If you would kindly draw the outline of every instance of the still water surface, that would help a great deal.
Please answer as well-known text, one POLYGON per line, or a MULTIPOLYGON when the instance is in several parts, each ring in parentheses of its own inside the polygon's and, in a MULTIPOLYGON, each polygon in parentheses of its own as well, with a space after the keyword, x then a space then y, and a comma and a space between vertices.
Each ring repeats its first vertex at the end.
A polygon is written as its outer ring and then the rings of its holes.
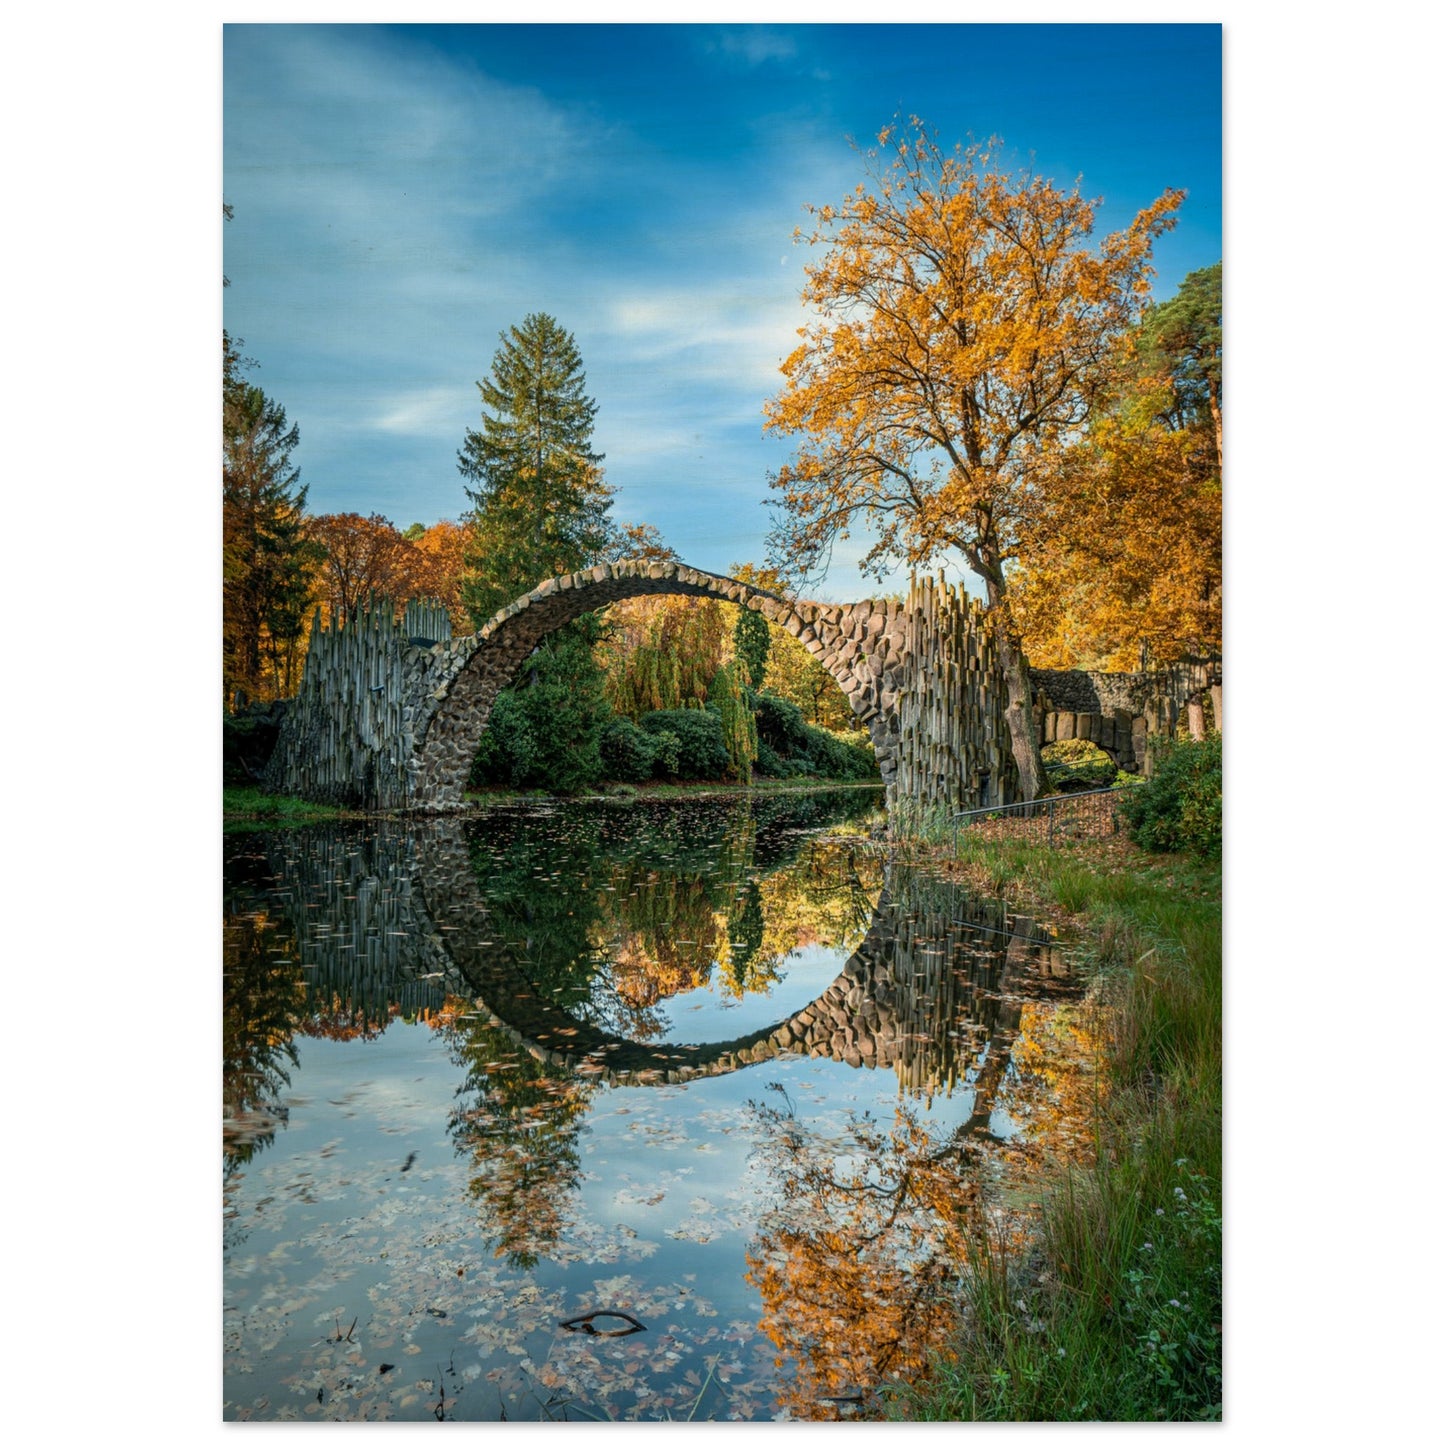
POLYGON ((230 837, 226 844, 224 1038, 224 1414, 227 1419, 823 1419, 871 1410, 879 1382, 915 1371, 948 1319, 970 1209, 996 1189, 1007 1161, 1060 1121, 1057 1045, 1073 991, 1057 947, 1002 906, 888 863, 875 791, 667 804, 556 804, 495 810, 471 821, 348 826, 230 837))

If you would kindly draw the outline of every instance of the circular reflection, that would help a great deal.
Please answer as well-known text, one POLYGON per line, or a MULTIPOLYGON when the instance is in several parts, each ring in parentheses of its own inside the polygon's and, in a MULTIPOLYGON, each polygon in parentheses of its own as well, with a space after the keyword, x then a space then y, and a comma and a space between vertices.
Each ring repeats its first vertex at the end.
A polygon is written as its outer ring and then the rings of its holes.
POLYGON ((830 1058, 855 1067, 894 1069, 909 1092, 946 1090, 1016 1029, 1022 999, 1061 986, 1065 972, 1048 936, 991 900, 973 900, 957 887, 891 866, 869 837, 868 798, 854 794, 686 807, 559 806, 495 811, 480 820, 294 834, 269 843, 278 906, 293 917, 306 987, 338 1023, 358 1027, 463 1001, 540 1061, 590 1077, 645 1084, 723 1073, 785 1053, 830 1058), (817 836, 841 810, 843 834, 817 836))

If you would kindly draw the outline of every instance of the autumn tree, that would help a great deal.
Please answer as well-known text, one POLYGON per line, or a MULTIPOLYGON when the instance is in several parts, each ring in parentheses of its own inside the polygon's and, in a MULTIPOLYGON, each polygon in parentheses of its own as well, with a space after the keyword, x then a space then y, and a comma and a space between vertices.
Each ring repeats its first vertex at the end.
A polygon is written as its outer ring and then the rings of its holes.
POLYGON ((311 517, 307 524, 307 535, 324 550, 320 591, 328 616, 335 621, 349 620, 374 594, 400 605, 420 593, 422 558, 415 544, 400 533, 387 518, 379 514, 340 513, 311 517))
POLYGON ((1222 645, 1222 267, 1218 264, 1187 276, 1176 298, 1150 308, 1121 346, 1120 382, 1083 435, 1062 452, 1057 481, 1029 521, 1024 556, 1013 576, 1017 618, 1030 656, 1038 665, 1123 670, 1217 653, 1222 645))
POLYGON ((475 626, 481 627, 497 610, 546 579, 588 566, 604 553, 613 534, 609 514, 613 490, 603 479, 600 454, 591 449, 596 404, 585 392, 586 381, 575 339, 547 314, 531 314, 503 335, 488 377, 477 383, 483 406, 481 429, 467 431, 457 461, 475 510, 462 587, 463 600, 475 626))
POLYGON ((305 534, 306 488, 291 457, 299 441, 299 427, 288 422, 284 408, 245 379, 246 364, 229 335, 223 332, 223 679, 228 706, 240 696, 253 701, 292 693, 320 550, 305 534))
POLYGON ((664 539, 656 527, 648 523, 635 524, 624 524, 614 529, 607 550, 607 561, 631 560, 664 561, 680 561, 679 555, 664 539))
POLYGON ((419 553, 419 583, 421 595, 440 601, 448 609, 454 635, 469 633, 474 629, 462 600, 462 583, 465 570, 465 556, 470 540, 470 529, 465 521, 443 519, 428 527, 413 524, 418 533, 414 537, 410 528, 406 534, 419 553))
POLYGON ((781 505, 770 542, 774 555, 796 569, 809 570, 857 526, 875 536, 862 565, 880 576, 897 561, 918 568, 955 549, 984 583, 1007 687, 1006 717, 1024 798, 1047 789, 1032 720, 1028 666, 1011 606, 1008 565, 1017 556, 1021 524, 1054 482, 1056 452, 1086 423, 1116 364, 1118 340, 1136 320, 1148 290, 1153 241, 1172 223, 1183 194, 1170 189, 1123 229, 1090 248, 1096 203, 1040 177, 1002 170, 995 142, 947 151, 918 119, 884 130, 868 160, 868 179, 838 206, 813 207, 809 243, 828 248, 806 271, 803 299, 821 313, 782 367, 786 385, 765 407, 765 429, 799 438, 795 458, 771 479, 781 505))

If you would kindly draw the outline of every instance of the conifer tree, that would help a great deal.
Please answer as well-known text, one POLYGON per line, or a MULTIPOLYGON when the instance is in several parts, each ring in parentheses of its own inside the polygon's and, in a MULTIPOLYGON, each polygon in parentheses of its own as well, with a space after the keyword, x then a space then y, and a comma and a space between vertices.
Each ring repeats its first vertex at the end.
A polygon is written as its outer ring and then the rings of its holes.
POLYGON ((591 443, 597 404, 585 393, 586 380, 575 339, 549 315, 534 312, 503 334, 488 377, 477 384, 483 406, 482 427, 468 430, 457 460, 475 510, 473 536, 464 558, 463 601, 477 628, 483 626, 497 610, 548 578, 587 567, 606 551, 614 533, 609 514, 613 489, 607 485, 591 443))
POLYGON ((227 704, 287 695, 294 690, 304 626, 322 550, 305 533, 306 489, 291 458, 299 439, 299 427, 288 424, 286 410, 243 377, 245 365, 229 335, 223 334, 223 679, 227 704))

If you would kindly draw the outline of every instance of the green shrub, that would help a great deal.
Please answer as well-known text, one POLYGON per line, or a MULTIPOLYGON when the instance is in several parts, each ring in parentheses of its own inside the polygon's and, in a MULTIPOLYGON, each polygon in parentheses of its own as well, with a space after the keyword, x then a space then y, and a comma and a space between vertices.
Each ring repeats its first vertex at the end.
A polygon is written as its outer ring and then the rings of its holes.
POLYGON ((1154 773, 1144 785, 1129 790, 1120 798, 1119 809, 1136 841, 1149 851, 1187 853, 1206 859, 1220 859, 1222 852, 1222 737, 1212 732, 1203 741, 1177 740, 1160 745, 1154 756, 1154 773))
POLYGON ((878 774, 877 764, 870 744, 856 741, 823 728, 809 725, 810 754, 814 771, 824 777, 842 780, 863 780, 878 774))
POLYGON ((610 713, 602 693, 602 673, 591 655, 592 630, 585 617, 565 626, 548 638, 524 665, 517 683, 497 696, 471 772, 471 784, 499 783, 516 788, 541 788, 560 793, 573 793, 595 785, 604 773, 599 739, 610 713))
POLYGON ((656 753, 655 740, 629 719, 624 717, 613 717, 603 726, 599 746, 606 778, 627 782, 642 782, 652 776, 656 753))
POLYGON ((765 742, 780 758, 789 759, 798 754, 806 755, 808 751, 808 726, 799 708, 793 703, 769 693, 763 693, 756 696, 755 715, 760 743, 765 742))
POLYGON ((725 778, 729 773, 730 762, 725 742, 722 721, 717 711, 709 707, 702 709, 684 709, 657 711, 645 714, 640 721, 643 729, 654 736, 663 733, 672 733, 678 739, 678 754, 675 775, 682 779, 712 780, 725 778))
POLYGON ((494 702, 469 775, 469 786, 476 787, 497 784, 515 787, 534 786, 536 751, 529 713, 518 693, 509 689, 500 693, 494 702))
POLYGON ((678 777, 681 760, 681 741, 676 733, 664 729, 651 735, 654 756, 653 767, 654 775, 661 778, 674 778, 678 777))
POLYGON ((866 732, 838 733, 807 723, 798 706, 784 699, 765 693, 757 696, 755 713, 758 735, 758 770, 768 776, 782 777, 809 774, 837 780, 864 780, 878 776, 877 762, 866 732))
POLYGON ((1112 786, 1118 775, 1118 767, 1104 750, 1092 742, 1081 739, 1068 739, 1049 744, 1040 751, 1049 781, 1061 792, 1082 791, 1112 786))
POLYGON ((1076 738, 1055 741, 1044 746, 1040 752, 1046 765, 1071 766, 1109 761, 1108 756, 1098 745, 1086 739, 1076 738))
POLYGON ((758 753, 755 765, 757 773, 767 777, 784 779, 802 775, 806 772, 806 768, 802 763, 783 758, 770 744, 760 738, 758 744, 758 753))

